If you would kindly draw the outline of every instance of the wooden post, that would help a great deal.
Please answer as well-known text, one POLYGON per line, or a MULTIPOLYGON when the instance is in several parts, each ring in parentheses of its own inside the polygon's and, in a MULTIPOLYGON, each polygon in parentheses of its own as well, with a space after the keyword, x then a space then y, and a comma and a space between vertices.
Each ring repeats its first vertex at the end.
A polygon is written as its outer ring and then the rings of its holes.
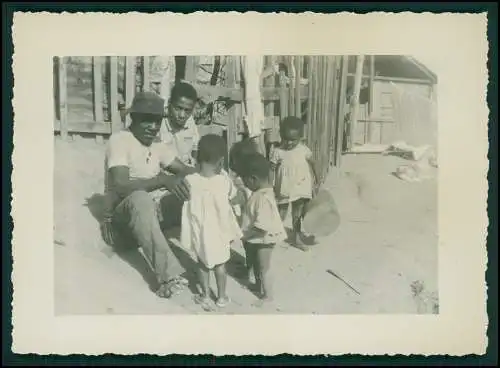
POLYGON ((59 99, 58 102, 60 125, 60 134, 62 139, 65 140, 68 138, 68 120, 67 97, 67 69, 65 57, 57 57, 58 77, 59 75, 58 84, 58 88, 59 92, 58 95, 59 99))
POLYGON ((309 146, 310 144, 311 128, 313 121, 313 105, 314 107, 313 98, 313 89, 315 85, 313 81, 315 69, 314 67, 315 63, 315 56, 308 56, 309 62, 308 75, 307 73, 308 83, 308 89, 307 110, 307 114, 306 118, 307 123, 306 127, 307 131, 307 135, 309 146))
POLYGON ((150 91, 151 88, 150 83, 150 59, 147 55, 143 57, 142 68, 142 75, 143 79, 142 82, 142 91, 150 91))
MULTIPOLYGON (((238 102, 233 106, 234 118, 235 118, 234 131, 231 135, 231 138, 233 141, 232 145, 238 141, 240 136, 239 133, 243 130, 242 123, 243 125, 242 117, 242 113, 243 109, 242 102, 238 102)), ((242 65, 241 56, 234 56, 234 82, 232 87, 241 88, 242 83, 242 79, 241 66, 242 65)))
POLYGON ((297 55, 296 55, 294 60, 295 68, 295 98, 294 96, 295 104, 295 116, 299 118, 301 118, 301 98, 300 94, 301 80, 302 73, 301 72, 301 65, 302 57, 297 55))
POLYGON ((319 77, 320 64, 321 56, 314 56, 314 72, 312 75, 312 79, 313 83, 311 87, 313 99, 312 120, 311 126, 309 130, 310 134, 310 147, 314 152, 314 145, 315 147, 314 139, 319 119, 320 119, 319 114, 319 109, 321 101, 320 98, 319 82, 320 78, 319 77))
MULTIPOLYGON (((125 100, 126 104, 125 108, 128 110, 131 106, 135 93, 136 87, 135 89, 135 84, 136 80, 135 57, 131 57, 127 56, 126 59, 125 69, 126 67, 125 76, 125 85, 126 83, 125 92, 125 100)), ((125 127, 129 126, 131 121, 130 116, 127 112, 125 127)))
POLYGON ((352 105, 352 113, 351 117, 350 126, 349 143, 348 148, 352 150, 353 144, 353 138, 356 131, 359 111, 359 97, 360 93, 362 76, 364 59, 364 55, 358 55, 356 61, 356 68, 354 84, 354 89, 351 103, 352 105))
POLYGON ((295 114, 295 95, 293 92, 295 84, 293 56, 286 56, 288 72, 289 82, 288 89, 289 87, 288 102, 288 115, 291 115, 290 116, 295 114))
MULTIPOLYGON (((232 145, 236 142, 238 134, 237 128, 238 124, 238 120, 241 116, 241 104, 239 104, 239 112, 236 107, 237 104, 234 104, 231 108, 229 112, 229 122, 226 129, 227 145, 227 154, 226 167, 228 164, 229 152, 232 145), (238 112, 240 115, 238 117, 238 112)), ((233 87, 237 84, 236 73, 237 68, 235 64, 240 62, 239 57, 233 56, 227 57, 227 62, 225 66, 226 71, 225 76, 226 74, 225 85, 228 87, 233 87)), ((187 73, 189 69, 186 69, 186 73, 187 73)))
POLYGON ((187 56, 186 59, 185 80, 189 81, 191 83, 195 83, 197 79, 198 58, 199 57, 193 56, 187 56))
POLYGON ((110 113, 111 127, 113 133, 121 129, 121 121, 118 109, 118 61, 116 56, 111 56, 109 60, 109 78, 110 84, 109 91, 108 106, 110 113))
POLYGON ((330 99, 330 121, 328 138, 329 152, 328 163, 328 167, 332 166, 334 162, 335 146, 335 138, 336 130, 338 122, 337 116, 338 98, 339 89, 338 74, 338 56, 331 56, 331 76, 330 87, 332 91, 332 95, 330 99))
MULTIPOLYGON (((370 60, 370 68, 369 91, 369 108, 368 115, 369 119, 371 118, 374 110, 374 87, 375 65, 375 58, 374 54, 369 56, 370 60)), ((367 122, 367 134, 368 142, 371 143, 373 142, 373 122, 367 122)))
POLYGON ((337 124, 336 141, 335 166, 340 167, 341 165, 341 158, 343 151, 343 146, 345 134, 345 116, 346 94, 347 81, 348 67, 348 56, 342 56, 341 69, 339 79, 340 86, 339 87, 339 93, 337 113, 338 124, 337 124))
POLYGON ((282 120, 288 116, 288 92, 286 88, 286 84, 285 75, 284 71, 280 71, 280 88, 281 86, 280 93, 280 120, 282 120))
MULTIPOLYGON (((265 130, 264 135, 264 141, 265 151, 266 157, 269 157, 271 145, 273 144, 276 139, 275 134, 277 127, 273 126, 265 130)), ((265 105, 264 113, 266 117, 274 117, 275 111, 275 101, 268 101, 265 105)), ((276 87, 276 80, 274 72, 272 75, 265 78, 264 82, 264 86, 269 86, 276 87)), ((266 64, 272 68, 273 68, 276 61, 276 56, 269 56, 268 58, 264 57, 264 65, 266 68, 266 64)))
MULTIPOLYGON (((92 57, 93 83, 93 96, 94 118, 95 123, 104 123, 103 110, 103 95, 102 72, 102 61, 100 57, 92 57)), ((96 133, 96 142, 102 142, 102 136, 96 133)))

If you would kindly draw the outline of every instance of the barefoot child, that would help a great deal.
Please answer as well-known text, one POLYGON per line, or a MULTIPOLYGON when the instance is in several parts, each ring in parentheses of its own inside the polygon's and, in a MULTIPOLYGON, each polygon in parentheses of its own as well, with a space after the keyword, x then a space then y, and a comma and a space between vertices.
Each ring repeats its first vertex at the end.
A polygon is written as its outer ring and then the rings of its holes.
POLYGON ((226 282, 227 278, 225 264, 230 258, 230 246, 233 241, 241 238, 242 234, 231 205, 231 199, 236 196, 236 190, 226 173, 222 172, 223 163, 226 149, 224 139, 218 135, 208 134, 201 138, 198 147, 198 173, 188 175, 186 179, 191 188, 191 195, 189 200, 183 204, 181 242, 186 250, 190 251, 198 263, 198 275, 201 292, 194 300, 206 310, 211 310, 209 292, 210 271, 214 271, 217 287, 217 295, 216 306, 225 307, 229 301, 226 291, 226 282))
POLYGON ((280 213, 283 222, 288 211, 289 204, 292 203, 292 221, 293 227, 292 231, 291 244, 304 251, 309 250, 305 243, 306 236, 302 233, 302 222, 305 206, 315 193, 316 193, 319 181, 318 172, 315 164, 312 158, 312 153, 308 147, 301 142, 303 136, 304 124, 299 118, 293 117, 287 117, 280 123, 280 128, 281 144, 272 150, 270 160, 275 174, 274 181, 275 192, 280 213))
POLYGON ((242 179, 245 185, 252 193, 245 206, 242 225, 243 233, 243 243, 246 255, 247 270, 249 274, 253 270, 255 277, 257 290, 261 299, 266 302, 272 300, 272 287, 269 272, 272 252, 276 244, 286 239, 286 232, 280 217, 270 178, 270 165, 266 158, 260 154, 255 153, 249 156, 242 172, 242 179))

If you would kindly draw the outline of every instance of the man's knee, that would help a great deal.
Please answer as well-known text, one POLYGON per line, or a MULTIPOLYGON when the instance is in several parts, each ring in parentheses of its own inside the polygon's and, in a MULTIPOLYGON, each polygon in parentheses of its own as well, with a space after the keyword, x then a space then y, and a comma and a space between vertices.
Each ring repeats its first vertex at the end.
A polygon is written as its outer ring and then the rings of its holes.
POLYGON ((161 208, 163 219, 163 224, 166 228, 170 227, 180 226, 181 221, 183 202, 174 195, 172 194, 166 194, 161 200, 161 208))

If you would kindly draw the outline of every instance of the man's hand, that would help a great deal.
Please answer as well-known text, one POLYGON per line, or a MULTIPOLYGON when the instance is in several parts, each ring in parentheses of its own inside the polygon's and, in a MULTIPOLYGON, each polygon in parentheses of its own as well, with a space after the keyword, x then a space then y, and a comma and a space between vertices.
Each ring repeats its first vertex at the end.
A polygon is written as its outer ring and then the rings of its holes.
POLYGON ((162 172, 160 175, 160 179, 164 187, 182 201, 187 201, 190 197, 190 187, 188 182, 182 177, 171 175, 166 174, 162 172))
POLYGON ((115 243, 115 235, 113 226, 111 218, 109 218, 105 217, 102 222, 101 225, 101 232, 103 240, 110 246, 113 246, 115 243))

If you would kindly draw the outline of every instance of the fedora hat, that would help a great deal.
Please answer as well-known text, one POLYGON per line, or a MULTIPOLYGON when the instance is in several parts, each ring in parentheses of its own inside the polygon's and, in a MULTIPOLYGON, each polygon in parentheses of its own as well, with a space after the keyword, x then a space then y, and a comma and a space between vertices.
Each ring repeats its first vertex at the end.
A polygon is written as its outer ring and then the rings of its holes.
POLYGON ((164 112, 165 100, 156 93, 147 91, 148 92, 138 92, 134 97, 131 105, 127 112, 132 113, 149 114, 163 116, 164 112))

